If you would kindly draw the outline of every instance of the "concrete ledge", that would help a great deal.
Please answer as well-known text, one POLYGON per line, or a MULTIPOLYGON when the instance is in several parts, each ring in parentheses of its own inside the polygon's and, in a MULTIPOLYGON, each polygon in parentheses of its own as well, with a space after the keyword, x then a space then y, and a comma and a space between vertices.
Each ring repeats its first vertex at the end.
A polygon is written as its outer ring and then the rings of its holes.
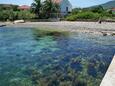
POLYGON ((104 77, 100 86, 115 86, 115 55, 112 61, 106 74, 105 73, 105 77, 104 77))

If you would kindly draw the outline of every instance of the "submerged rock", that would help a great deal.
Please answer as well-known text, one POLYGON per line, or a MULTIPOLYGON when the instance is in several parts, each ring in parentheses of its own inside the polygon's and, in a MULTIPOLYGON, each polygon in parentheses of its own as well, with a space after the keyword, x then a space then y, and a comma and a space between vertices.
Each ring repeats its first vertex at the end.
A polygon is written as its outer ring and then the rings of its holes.
POLYGON ((107 36, 109 34, 102 32, 103 36, 107 36))
POLYGON ((113 36, 115 36, 115 33, 110 34, 113 36))

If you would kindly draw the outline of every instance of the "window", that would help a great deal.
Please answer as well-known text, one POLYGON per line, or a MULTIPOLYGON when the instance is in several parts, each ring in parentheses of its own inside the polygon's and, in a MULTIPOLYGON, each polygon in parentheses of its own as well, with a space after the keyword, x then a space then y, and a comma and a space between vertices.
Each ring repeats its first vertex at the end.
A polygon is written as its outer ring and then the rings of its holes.
POLYGON ((66 12, 68 12, 68 7, 66 7, 66 12))

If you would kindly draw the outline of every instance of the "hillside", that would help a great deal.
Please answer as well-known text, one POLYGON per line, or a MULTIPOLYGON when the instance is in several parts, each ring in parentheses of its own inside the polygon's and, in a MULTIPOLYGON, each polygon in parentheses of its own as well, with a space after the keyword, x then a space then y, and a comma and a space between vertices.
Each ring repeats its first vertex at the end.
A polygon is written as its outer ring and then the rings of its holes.
POLYGON ((106 9, 110 8, 114 8, 115 6, 115 0, 111 1, 110 1, 104 4, 101 5, 106 9))
POLYGON ((16 10, 18 6, 18 5, 6 4, 0 4, 0 11, 2 9, 6 10, 7 8, 7 10, 11 9, 16 10))
MULTIPOLYGON (((114 0, 107 2, 103 4, 99 4, 105 9, 108 9, 115 8, 115 0, 114 0)), ((89 8, 96 7, 100 5, 94 5, 96 6, 87 7, 89 8)))

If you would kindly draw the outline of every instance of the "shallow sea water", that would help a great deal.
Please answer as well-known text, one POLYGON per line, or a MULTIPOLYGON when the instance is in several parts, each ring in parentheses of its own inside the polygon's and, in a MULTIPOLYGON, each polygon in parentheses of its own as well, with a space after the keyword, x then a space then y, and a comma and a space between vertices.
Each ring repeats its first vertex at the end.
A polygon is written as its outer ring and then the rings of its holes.
POLYGON ((83 33, 79 33, 59 32, 55 31, 53 32, 45 30, 45 31, 40 30, 31 28, 19 28, 4 27, 0 28, 0 86, 99 86, 100 83, 106 72, 115 52, 115 36, 105 36, 93 34, 83 33))

